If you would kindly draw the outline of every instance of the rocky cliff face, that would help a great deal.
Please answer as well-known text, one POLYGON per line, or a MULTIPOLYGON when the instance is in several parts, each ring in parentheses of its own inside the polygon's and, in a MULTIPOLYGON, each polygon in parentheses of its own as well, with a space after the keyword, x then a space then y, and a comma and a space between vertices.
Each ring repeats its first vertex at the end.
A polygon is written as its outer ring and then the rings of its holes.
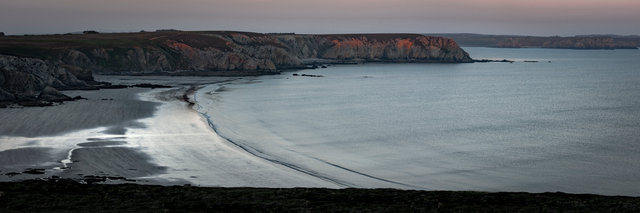
POLYGON ((456 44, 453 40, 440 37, 431 37, 412 34, 356 34, 350 35, 284 35, 276 36, 287 48, 289 52, 299 58, 304 59, 314 58, 334 60, 336 62, 441 62, 471 62, 469 55, 456 44))
POLYGON ((71 65, 51 64, 39 59, 14 57, 12 56, 0 55, 0 106, 10 102, 18 102, 27 103, 71 100, 71 98, 59 93, 58 90, 69 89, 90 88, 90 83, 94 82, 90 71, 71 65))
POLYGON ((60 94, 55 90, 81 88, 89 88, 93 82, 92 73, 109 74, 171 74, 242 75, 275 74, 284 69, 305 68, 307 59, 320 59, 327 63, 382 62, 445 62, 449 63, 472 62, 468 54, 451 39, 413 34, 378 34, 322 35, 267 34, 240 32, 195 32, 165 31, 149 33, 95 34, 71 35, 24 36, 0 37, 0 102, 64 98, 68 98, 60 94))
POLYGON ((165 72, 173 73, 185 71, 192 71, 220 75, 274 74, 282 69, 305 68, 304 59, 312 58, 333 60, 335 62, 375 61, 392 62, 471 62, 470 56, 451 39, 410 34, 365 34, 343 35, 324 35, 266 34, 239 32, 156 32, 147 33, 72 35, 19 37, 0 39, 0 54, 4 54, 39 58, 49 61, 71 65, 105 74, 133 74, 165 72))
POLYGON ((362 59, 366 61, 410 62, 471 62, 469 55, 463 50, 451 39, 439 37, 431 37, 415 35, 406 35, 382 34, 380 35, 336 35, 324 36, 323 38, 331 41, 331 43, 326 51, 322 54, 321 58, 332 59, 362 59))

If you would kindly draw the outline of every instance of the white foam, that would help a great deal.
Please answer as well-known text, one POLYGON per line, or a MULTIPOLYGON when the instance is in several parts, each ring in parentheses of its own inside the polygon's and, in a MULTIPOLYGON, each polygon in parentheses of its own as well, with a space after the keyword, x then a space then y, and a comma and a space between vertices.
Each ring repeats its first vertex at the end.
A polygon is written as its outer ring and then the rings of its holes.
MULTIPOLYGON (((207 121, 194 110, 189 107, 186 103, 176 100, 164 102, 153 117, 139 120, 147 126, 146 128, 134 129, 129 129, 124 136, 129 144, 137 146, 152 157, 154 163, 168 168, 167 173, 153 176, 148 178, 174 181, 179 180, 186 180, 197 185, 217 186, 274 187, 338 187, 331 183, 258 158, 235 146, 219 136, 207 125, 207 121)), ((149 101, 155 101, 155 95, 163 90, 156 90, 140 94, 141 99, 149 101)))

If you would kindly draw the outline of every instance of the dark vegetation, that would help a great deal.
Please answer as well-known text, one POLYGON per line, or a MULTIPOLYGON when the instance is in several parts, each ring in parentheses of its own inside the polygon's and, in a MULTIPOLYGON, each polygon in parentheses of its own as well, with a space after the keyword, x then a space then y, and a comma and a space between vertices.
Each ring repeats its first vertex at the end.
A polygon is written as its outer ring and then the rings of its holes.
POLYGON ((235 212, 640 212, 640 197, 605 196, 582 194, 548 193, 504 193, 433 191, 424 191, 385 189, 339 189, 305 188, 282 189, 270 188, 211 188, 186 186, 163 186, 124 184, 116 185, 82 184, 70 180, 58 179, 45 181, 37 180, 13 183, 0 183, 0 212, 210 212, 214 211, 235 212))
POLYGON ((152 46, 160 48, 165 48, 164 41, 171 40, 187 43, 192 47, 204 49, 207 48, 215 48, 223 50, 228 48, 226 42, 214 35, 229 35, 233 33, 238 33, 250 36, 257 36, 262 34, 244 32, 216 31, 186 32, 164 30, 151 33, 147 32, 129 33, 98 33, 94 31, 86 31, 82 34, 45 35, 33 36, 7 36, 0 38, 0 54, 36 58, 46 60, 54 56, 57 58, 67 50, 72 49, 94 49, 97 47, 119 49, 126 51, 135 46, 152 46))
MULTIPOLYGON (((367 34, 366 37, 373 40, 373 39, 381 41, 392 40, 400 38, 403 39, 415 39, 421 36, 420 34, 398 33, 381 33, 379 34, 367 34)), ((321 36, 326 37, 330 39, 347 38, 359 38, 363 36, 363 34, 325 34, 323 35, 318 35, 321 36)))

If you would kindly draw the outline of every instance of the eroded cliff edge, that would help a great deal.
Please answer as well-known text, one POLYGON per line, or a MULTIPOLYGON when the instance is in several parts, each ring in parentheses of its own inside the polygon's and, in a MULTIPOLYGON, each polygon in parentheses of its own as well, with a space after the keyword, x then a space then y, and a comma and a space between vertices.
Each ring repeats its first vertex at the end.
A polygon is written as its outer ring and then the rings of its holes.
POLYGON ((0 102, 21 99, 38 99, 46 87, 51 94, 56 90, 94 87, 92 73, 133 75, 146 74, 238 76, 247 75, 278 74, 281 70, 304 68, 310 63, 320 61, 327 63, 394 62, 451 63, 460 63, 473 62, 468 54, 451 39, 413 34, 350 34, 328 35, 267 34, 244 32, 208 31, 192 32, 172 31, 157 32, 24 36, 10 36, 0 37, 0 98, 0 102))
POLYGON ((330 59, 344 62, 349 61, 424 62, 471 62, 470 56, 449 38, 424 36, 417 34, 378 34, 324 35, 268 34, 242 32, 222 32, 216 31, 194 32, 179 32, 161 32, 67 35, 21 36, 9 36, 0 38, 0 54, 41 59, 47 61, 71 65, 90 70, 95 73, 110 74, 191 71, 204 71, 219 75, 268 74, 283 69, 304 67, 303 60, 309 58, 330 59))

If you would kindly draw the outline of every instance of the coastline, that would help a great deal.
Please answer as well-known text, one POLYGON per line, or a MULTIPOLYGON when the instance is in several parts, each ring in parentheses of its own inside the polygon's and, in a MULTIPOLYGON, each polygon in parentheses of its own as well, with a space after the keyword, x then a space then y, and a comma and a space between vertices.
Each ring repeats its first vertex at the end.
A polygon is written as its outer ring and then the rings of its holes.
MULTIPOLYGON (((34 154, 51 152, 51 148, 29 146, 44 145, 33 140, 48 140, 50 144, 59 144, 83 150, 68 159, 71 167, 61 178, 51 176, 65 172, 52 173, 48 168, 43 175, 23 174, 0 182, 0 210, 5 212, 42 211, 52 212, 93 211, 98 208, 105 212, 138 211, 240 211, 250 212, 265 211, 383 211, 406 212, 424 211, 525 212, 557 211, 570 212, 637 212, 640 208, 640 197, 612 196, 588 194, 507 192, 487 192, 349 188, 334 185, 256 157, 227 141, 215 132, 205 117, 193 109, 193 84, 174 83, 174 88, 162 89, 140 89, 136 96, 139 101, 159 103, 151 117, 136 119, 137 126, 124 126, 118 136, 106 127, 81 130, 59 135, 34 138, 24 137, 21 145, 11 151, 18 155, 40 156, 34 154), (118 174, 96 174, 84 179, 76 174, 89 172, 94 168, 114 169, 118 174), (141 167, 141 170, 128 170, 127 166, 141 167), (103 182, 108 184, 90 184, 95 182, 103 182), (116 156, 129 156, 125 158, 113 158, 116 156)), ((155 77, 144 77, 143 82, 150 81, 165 84, 174 80, 155 77)), ((140 77, 110 76, 117 81, 141 81, 140 77)), ((6 151, 6 143, 0 143, 1 153, 6 151)), ((27 162, 38 162, 48 160, 35 158, 27 162)), ((214 80, 200 79, 200 82, 215 83, 214 80)), ((62 152, 58 159, 67 158, 66 153, 62 152)), ((120 89, 108 91, 128 91, 132 89, 120 89)), ((27 159, 20 159, 15 162, 22 162, 27 159)), ((55 167, 61 162, 53 162, 55 167)), ((0 158, 1 162, 10 162, 0 158)), ((217 82, 229 81, 224 79, 217 82)))
MULTIPOLYGON (((257 187, 300 187, 304 186, 317 187, 337 187, 323 181, 294 172, 288 169, 257 158, 234 146, 221 137, 208 125, 206 120, 197 112, 191 108, 191 104, 178 98, 163 103, 155 117, 142 120, 149 128, 132 131, 132 135, 147 135, 136 142, 160 165, 168 167, 169 172, 144 178, 174 181, 177 180, 186 181, 194 185, 236 187, 244 186, 257 187)), ((181 97, 190 89, 185 87, 177 91, 167 90, 160 92, 146 93, 142 96, 142 100, 155 99, 166 100, 167 94, 173 97, 181 97)))
MULTIPOLYGON (((232 141, 227 141, 226 135, 218 134, 213 121, 207 121, 207 117, 193 109, 201 99, 196 99, 195 94, 201 93, 225 91, 221 86, 230 82, 236 84, 251 83, 253 76, 240 81, 236 78, 144 76, 102 76, 117 84, 148 83, 170 85, 174 88, 152 89, 143 89, 135 95, 137 101, 158 103, 152 116, 134 120, 134 125, 126 125, 122 128, 115 128, 123 131, 107 131, 106 126, 96 130, 88 130, 84 133, 76 133, 78 141, 69 144, 74 147, 80 160, 79 164, 65 154, 66 163, 77 169, 76 175, 82 171, 83 175, 106 177, 108 183, 127 183, 121 177, 142 184, 176 185, 187 184, 202 186, 287 188, 296 187, 314 187, 337 188, 350 187, 379 188, 384 187, 403 188, 394 184, 384 185, 371 185, 378 180, 366 179, 362 182, 364 175, 349 170, 350 167, 323 168, 332 163, 326 162, 303 165, 314 173, 330 175, 355 184, 351 185, 332 183, 304 172, 273 161, 279 159, 289 162, 300 164, 298 157, 278 152, 260 155, 256 155, 263 147, 256 146, 256 151, 252 151, 232 141), (96 166, 101 170, 89 171, 106 173, 87 173, 89 169, 81 163, 92 165, 103 163, 91 161, 92 157, 98 159, 108 159, 117 155, 126 158, 113 158, 123 161, 110 163, 107 169, 104 164, 96 166), (138 169, 124 163, 129 162, 141 162, 138 169), (98 137, 79 136, 101 133, 98 137), (211 89, 203 90, 201 85, 209 85, 211 89), (112 172, 120 166, 120 174, 112 172), (154 171, 145 171, 144 168, 152 168, 154 171)), ((46 153, 52 151, 46 149, 28 149, 29 152, 46 153)), ((327 75, 327 77, 313 80, 329 80, 337 76, 327 75)), ((274 76, 274 78, 293 78, 290 74, 286 76, 274 76)), ((79 178, 75 176, 62 175, 63 178, 79 178)), ((544 191, 561 190, 563 188, 552 188, 544 191)), ((371 78, 357 74, 356 78, 371 78)), ((34 178, 39 177, 49 177, 50 173, 45 176, 29 176, 34 178)), ((217 128, 236 128, 224 125, 217 128)), ((129 91, 117 89, 104 91, 129 91)), ((406 187, 410 189, 423 189, 412 187, 406 187)), ((25 150, 13 150, 17 153, 25 150)), ((445 189, 449 190, 465 190, 463 189, 445 189)), ((18 148, 33 148, 28 146, 18 148)), ((488 191, 502 191, 488 189, 488 191)), ((475 189, 482 191, 486 189, 475 189)))
MULTIPOLYGON (((217 100, 217 93, 226 91, 223 85, 211 85, 202 88, 194 93, 197 111, 203 118, 213 131, 228 143, 233 146, 251 156, 263 160, 272 164, 281 166, 298 173, 334 184, 342 188, 348 187, 361 188, 389 188, 423 190, 429 190, 426 188, 379 177, 358 171, 318 158, 301 154, 290 149, 286 143, 280 143, 283 139, 265 129, 255 130, 264 133, 262 140, 268 140, 270 145, 277 147, 277 149, 269 149, 249 143, 245 143, 242 133, 224 126, 217 126, 216 122, 212 121, 212 117, 206 109, 210 109, 215 108, 216 102, 211 100, 217 100), (208 103, 199 100, 198 95, 203 99, 209 96, 208 103), (231 133, 227 136, 223 133, 231 133)), ((234 82, 240 84, 253 84, 251 79, 234 82)), ((217 114, 215 119, 228 119, 218 114, 217 114)), ((288 185, 287 188, 296 186, 288 185)))
POLYGON ((4 117, 14 115, 12 126, 19 126, 13 129, 1 126, 0 160, 2 158, 0 181, 18 181, 35 179, 67 178, 85 182, 100 182, 115 183, 134 182, 142 184, 178 185, 187 183, 197 185, 234 187, 327 187, 334 188, 339 186, 255 157, 223 139, 209 126, 207 122, 193 107, 192 96, 199 85, 210 85, 230 81, 237 78, 205 77, 119 76, 99 76, 115 84, 150 83, 170 85, 174 88, 158 89, 135 88, 88 91, 66 91, 72 94, 81 94, 90 98, 83 102, 72 102, 52 107, 36 108, 0 109, 30 114, 39 119, 51 118, 41 114, 58 114, 66 117, 68 121, 58 125, 43 125, 36 131, 32 131, 32 123, 44 123, 21 119, 20 113, 3 113, 4 117), (74 110, 87 113, 74 116, 74 110), (105 110, 102 102, 114 109, 105 110), (133 110, 137 107, 147 107, 147 110, 133 110), (97 101, 101 107, 92 107, 97 101))

